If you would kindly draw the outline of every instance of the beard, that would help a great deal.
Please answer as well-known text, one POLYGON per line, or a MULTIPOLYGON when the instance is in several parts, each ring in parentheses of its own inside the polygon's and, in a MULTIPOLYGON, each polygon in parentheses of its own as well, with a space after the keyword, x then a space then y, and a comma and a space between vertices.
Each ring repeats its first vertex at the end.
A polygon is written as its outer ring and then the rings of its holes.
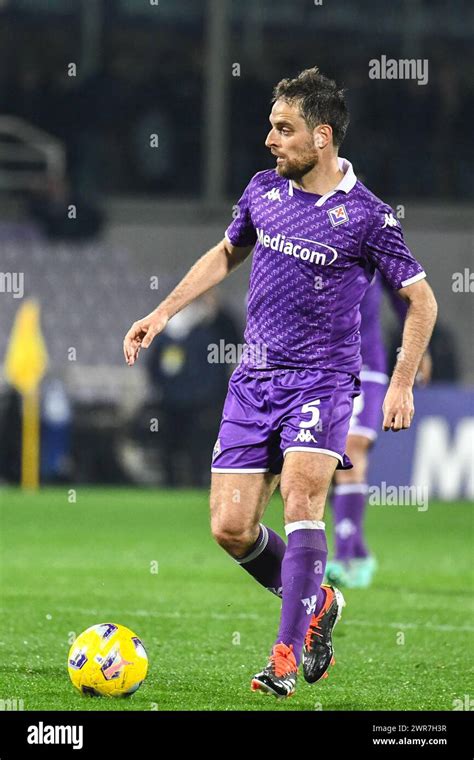
POLYGON ((293 180, 298 181, 314 168, 318 162, 318 157, 317 152, 313 149, 308 149, 297 158, 289 160, 285 157, 284 161, 276 166, 277 173, 282 177, 293 180))

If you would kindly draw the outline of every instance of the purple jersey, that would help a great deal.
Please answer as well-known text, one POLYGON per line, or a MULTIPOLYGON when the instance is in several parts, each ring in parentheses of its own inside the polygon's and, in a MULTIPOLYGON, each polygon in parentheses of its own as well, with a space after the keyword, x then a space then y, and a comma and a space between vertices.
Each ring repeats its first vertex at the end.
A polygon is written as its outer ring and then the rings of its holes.
POLYGON ((361 320, 360 326, 362 367, 361 372, 362 377, 367 372, 378 373, 386 379, 386 354, 383 339, 380 313, 383 291, 380 277, 377 272, 367 289, 360 306, 361 320))
POLYGON ((357 375, 360 369, 360 303, 376 269, 380 270, 392 289, 399 289, 426 276, 405 244, 399 223, 394 217, 392 209, 370 192, 355 176, 351 164, 344 159, 338 159, 344 177, 336 188, 322 197, 294 188, 290 180, 280 177, 275 170, 261 171, 253 177, 238 203, 239 213, 226 231, 227 238, 236 246, 255 245, 250 280, 245 337, 247 348, 245 362, 249 368, 316 368, 348 372, 357 375))
MULTIPOLYGON (((384 285, 384 281, 377 271, 364 296, 360 306, 361 320, 360 328, 361 340, 361 352, 362 362, 361 379, 385 382, 389 379, 386 377, 387 368, 386 353, 383 338, 380 314, 384 285)), ((393 291, 388 291, 392 307, 396 313, 401 325, 403 325, 408 305, 393 291)))

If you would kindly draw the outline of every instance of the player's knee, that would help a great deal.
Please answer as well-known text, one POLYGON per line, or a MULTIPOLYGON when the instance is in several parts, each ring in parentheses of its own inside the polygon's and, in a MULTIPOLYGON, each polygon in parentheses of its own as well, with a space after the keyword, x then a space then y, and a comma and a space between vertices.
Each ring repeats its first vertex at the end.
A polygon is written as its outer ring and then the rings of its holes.
POLYGON ((221 523, 211 523, 211 530, 214 540, 226 551, 233 557, 240 557, 245 555, 258 538, 258 527, 254 529, 239 527, 228 526, 221 523))
POLYGON ((282 496, 285 507, 285 519, 286 523, 307 520, 321 520, 324 512, 325 496, 321 489, 304 487, 287 483, 284 489, 282 489, 282 496))

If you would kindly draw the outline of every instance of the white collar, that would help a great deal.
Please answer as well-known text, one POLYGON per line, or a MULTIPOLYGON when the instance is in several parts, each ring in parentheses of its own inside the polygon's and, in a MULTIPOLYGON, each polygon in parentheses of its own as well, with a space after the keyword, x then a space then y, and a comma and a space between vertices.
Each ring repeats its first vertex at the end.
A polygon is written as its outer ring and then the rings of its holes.
MULTIPOLYGON (((355 174, 351 163, 346 159, 338 156, 338 165, 340 170, 344 172, 344 176, 335 188, 319 198, 316 202, 314 206, 321 207, 327 199, 334 195, 337 191, 342 191, 347 194, 355 185, 357 181, 357 178, 355 174)), ((288 180, 289 184, 288 189, 289 196, 293 196, 293 186, 291 180, 288 180)))

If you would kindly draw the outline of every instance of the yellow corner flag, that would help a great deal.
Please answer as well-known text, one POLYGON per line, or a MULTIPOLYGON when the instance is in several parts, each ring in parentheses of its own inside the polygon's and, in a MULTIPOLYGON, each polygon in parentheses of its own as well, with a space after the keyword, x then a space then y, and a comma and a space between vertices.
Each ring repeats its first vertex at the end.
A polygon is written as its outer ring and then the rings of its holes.
POLYGON ((23 403, 22 450, 22 487, 37 489, 39 482, 39 452, 40 444, 39 385, 47 368, 48 356, 40 325, 40 309, 38 303, 32 300, 27 300, 22 304, 17 313, 7 349, 4 367, 6 379, 22 395, 23 403))

